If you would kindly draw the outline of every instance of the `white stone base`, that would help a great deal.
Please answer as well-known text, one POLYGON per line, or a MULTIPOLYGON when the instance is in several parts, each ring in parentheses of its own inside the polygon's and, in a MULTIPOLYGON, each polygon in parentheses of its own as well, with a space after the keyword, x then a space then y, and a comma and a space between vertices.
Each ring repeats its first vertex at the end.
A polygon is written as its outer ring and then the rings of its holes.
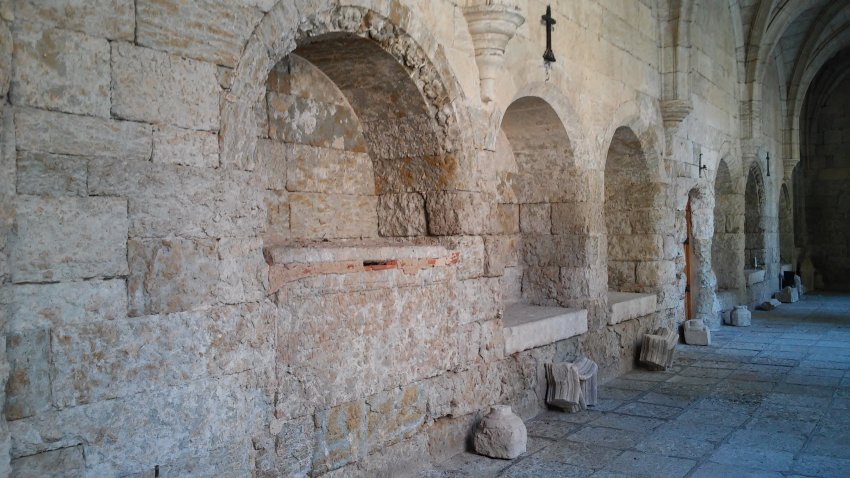
POLYGON ((585 333, 588 329, 587 320, 587 309, 572 309, 556 307, 546 307, 523 304, 515 304, 506 308, 502 318, 504 326, 505 352, 509 354, 549 344, 585 333))
POLYGON ((685 342, 690 345, 698 345, 707 346, 711 344, 711 333, 707 326, 700 320, 686 320, 683 326, 685 342))
POLYGON ((613 325, 628 320, 652 314, 657 310, 657 299, 655 294, 628 293, 624 292, 608 291, 609 310, 610 312, 608 324, 613 325))

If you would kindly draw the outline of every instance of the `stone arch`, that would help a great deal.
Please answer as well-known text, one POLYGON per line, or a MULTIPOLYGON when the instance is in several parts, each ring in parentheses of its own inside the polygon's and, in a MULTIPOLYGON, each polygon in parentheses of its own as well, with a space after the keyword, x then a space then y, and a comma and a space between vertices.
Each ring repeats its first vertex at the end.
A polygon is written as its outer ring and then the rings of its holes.
POLYGON ((788 188, 786 184, 781 184, 778 207, 779 249, 780 263, 783 264, 795 265, 795 260, 792 203, 788 188))
POLYGON ((743 260, 743 232, 744 228, 743 197, 737 193, 735 181, 728 165, 726 157, 719 161, 714 183, 714 232, 712 244, 712 265, 717 281, 717 290, 722 291, 736 291, 742 288, 741 264, 743 260))
POLYGON ((685 231, 688 237, 690 257, 686 258, 690 265, 690 277, 688 281, 691 286, 690 294, 692 314, 691 318, 701 320, 712 329, 717 329, 720 325, 719 314, 715 307, 717 282, 712 266, 714 228, 713 217, 713 195, 707 184, 700 182, 688 192, 688 206, 691 214, 690 231, 685 231))
MULTIPOLYGON (((351 40, 357 39, 369 41, 397 62, 417 89, 440 151, 441 158, 419 161, 423 169, 419 171, 409 165, 405 168, 414 176, 418 174, 425 180, 425 187, 408 187, 408 189, 457 189, 466 178, 460 172, 469 170, 473 154, 468 147, 468 123, 464 109, 455 104, 462 96, 460 87, 450 72, 440 70, 435 66, 448 64, 436 41, 415 20, 406 8, 396 1, 377 2, 373 9, 354 6, 340 6, 330 0, 299 5, 279 1, 264 17, 249 40, 234 72, 232 84, 223 104, 220 138, 222 165, 230 168, 253 169, 258 129, 253 109, 265 92, 266 80, 274 67, 295 50, 342 34, 351 40), (416 38, 410 35, 410 30, 417 30, 416 38), (445 171, 454 172, 447 176, 445 171)), ((399 135, 405 135, 404 128, 395 126, 399 135)))
POLYGON ((664 235, 673 230, 672 217, 664 212, 664 187, 652 165, 651 156, 647 154, 640 139, 629 126, 622 126, 614 130, 606 158, 604 177, 604 214, 606 226, 608 289, 619 292, 656 292, 662 284, 658 272, 664 257, 664 235))
POLYGON ((655 180, 661 182, 667 182, 668 176, 660 151, 663 146, 664 135, 662 118, 656 102, 648 98, 642 98, 624 103, 615 111, 612 121, 606 129, 601 146, 600 156, 605 162, 600 169, 606 169, 608 154, 614 141, 618 129, 625 127, 629 129, 639 145, 646 172, 655 180))
POLYGON ((765 226, 764 222, 766 202, 766 195, 764 181, 760 166, 754 161, 748 171, 745 191, 744 232, 745 236, 744 267, 748 269, 764 266, 767 256, 765 237, 765 226))
POLYGON ((568 272, 585 269, 591 264, 586 243, 592 224, 595 203, 588 203, 582 182, 587 178, 576 169, 573 143, 558 114, 546 100, 537 96, 522 96, 513 101, 503 115, 496 144, 494 168, 498 174, 496 197, 500 207, 514 207, 518 209, 519 221, 519 234, 514 238, 488 238, 487 242, 507 242, 508 257, 516 255, 516 259, 507 261, 510 267, 505 268, 503 298, 507 304, 521 302, 536 305, 568 305, 581 298, 581 288, 569 288, 569 279, 576 276, 568 272))

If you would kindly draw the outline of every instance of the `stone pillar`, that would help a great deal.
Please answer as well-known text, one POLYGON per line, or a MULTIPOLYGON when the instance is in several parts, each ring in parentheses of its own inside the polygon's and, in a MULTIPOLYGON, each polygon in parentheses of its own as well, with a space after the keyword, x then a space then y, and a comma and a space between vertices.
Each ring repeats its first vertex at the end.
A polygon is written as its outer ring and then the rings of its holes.
POLYGON ((495 79, 500 72, 504 58, 504 54, 507 43, 514 35, 518 27, 524 23, 524 17, 515 6, 486 4, 469 6, 464 8, 464 13, 473 42, 475 53, 475 58, 479 71, 481 90, 481 98, 484 103, 488 103, 493 100, 494 94, 495 79))

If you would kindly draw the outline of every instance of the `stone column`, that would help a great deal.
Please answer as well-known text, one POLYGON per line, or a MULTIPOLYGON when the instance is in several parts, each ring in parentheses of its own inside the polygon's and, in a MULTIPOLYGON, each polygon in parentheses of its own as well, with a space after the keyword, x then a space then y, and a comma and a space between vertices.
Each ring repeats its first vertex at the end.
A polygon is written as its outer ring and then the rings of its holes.
POLYGON ((507 43, 514 35, 518 27, 524 23, 525 19, 517 7, 508 5, 487 5, 472 5, 464 8, 464 13, 473 42, 480 79, 482 102, 487 103, 493 101, 495 80, 500 71, 504 58, 504 54, 507 43))

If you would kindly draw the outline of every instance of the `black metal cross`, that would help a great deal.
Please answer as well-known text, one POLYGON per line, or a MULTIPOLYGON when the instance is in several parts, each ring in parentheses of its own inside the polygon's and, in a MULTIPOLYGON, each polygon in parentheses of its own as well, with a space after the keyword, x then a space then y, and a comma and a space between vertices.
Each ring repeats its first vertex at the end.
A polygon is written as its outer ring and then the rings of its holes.
POLYGON ((545 62, 555 62, 556 60, 552 48, 552 37, 551 37, 553 26, 556 22, 551 15, 551 7, 547 4, 546 14, 542 16, 541 24, 542 23, 546 25, 546 50, 544 53, 543 58, 545 62))

